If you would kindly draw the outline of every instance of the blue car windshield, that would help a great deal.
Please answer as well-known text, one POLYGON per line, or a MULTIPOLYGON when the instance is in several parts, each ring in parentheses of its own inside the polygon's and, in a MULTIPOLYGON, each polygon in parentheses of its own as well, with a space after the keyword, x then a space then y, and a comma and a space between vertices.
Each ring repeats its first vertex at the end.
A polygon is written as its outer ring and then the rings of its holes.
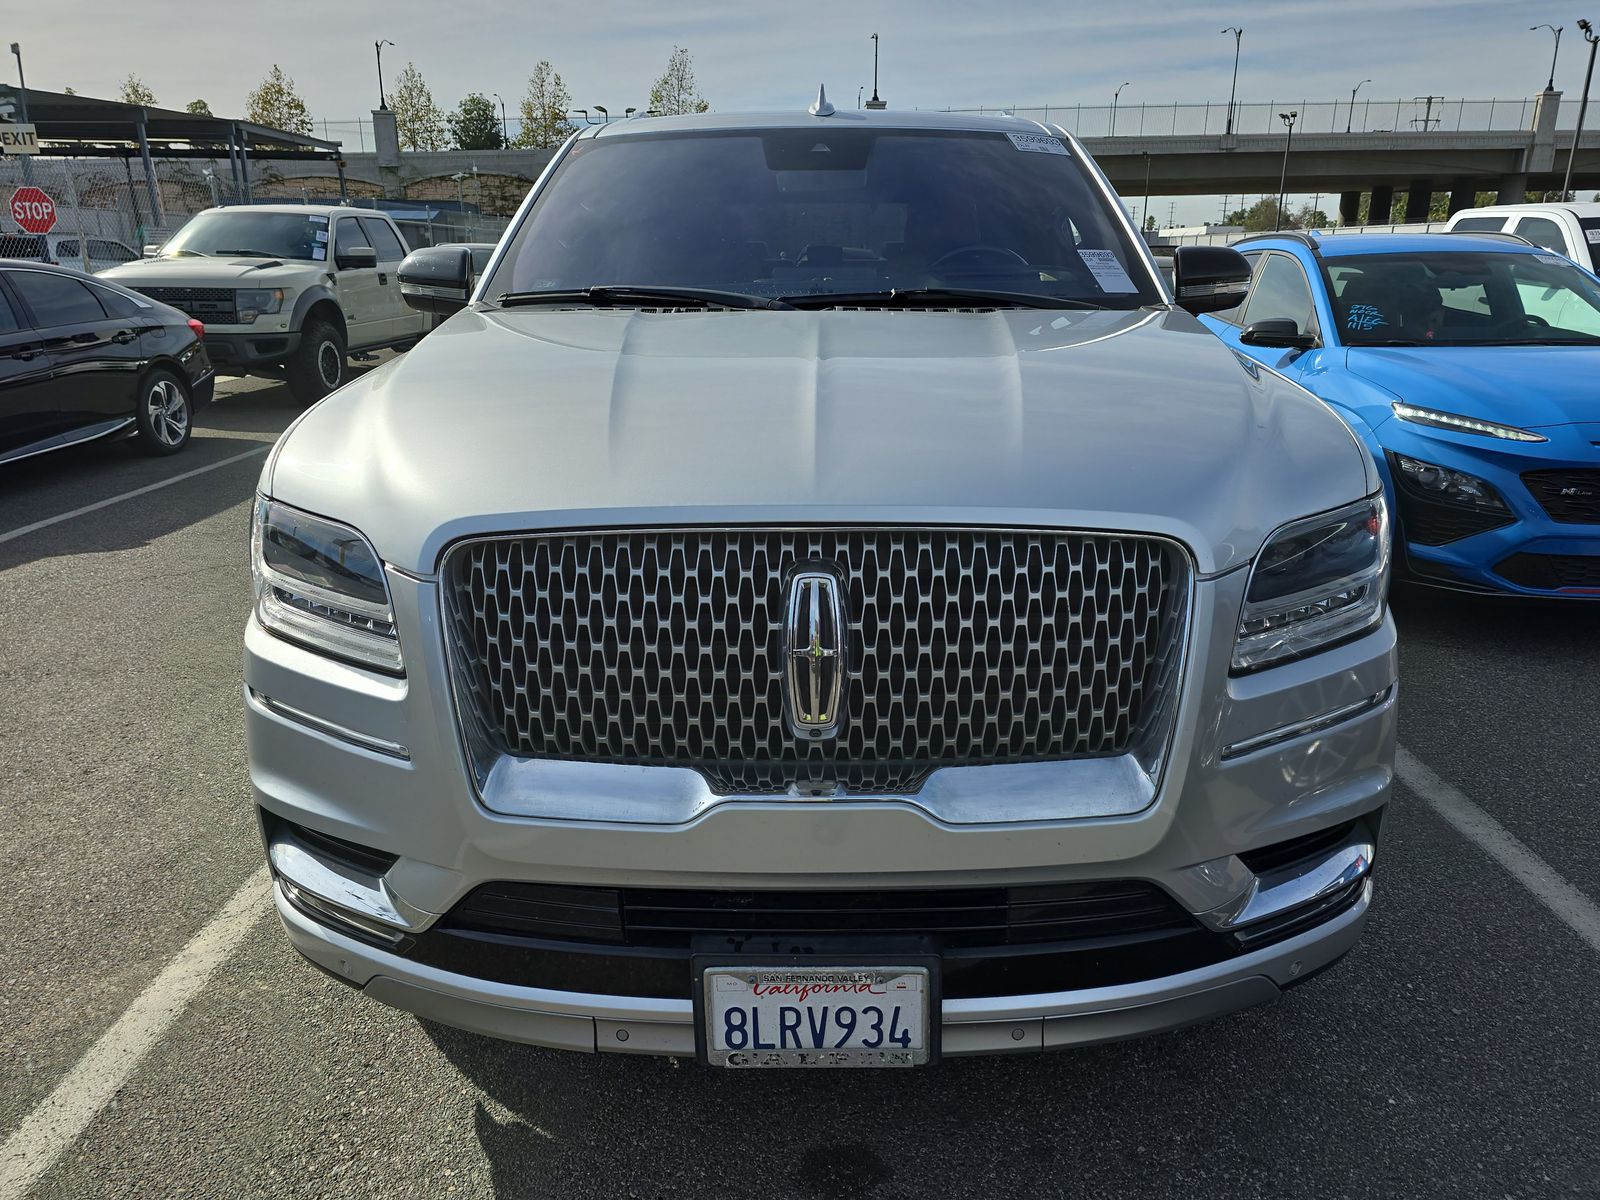
POLYGON ((1096 307, 1129 308, 1164 303, 1139 250, 1074 149, 1043 134, 947 130, 868 129, 820 120, 813 127, 632 133, 579 140, 565 156, 518 232, 484 294, 488 297, 606 287, 662 287, 716 290, 772 299, 807 299, 820 308, 832 296, 869 297, 913 289, 985 289, 1096 307))
POLYGON ((1442 250, 1329 257, 1325 262, 1342 343, 1352 346, 1383 345, 1600 344, 1600 282, 1561 256, 1550 253, 1494 253, 1442 250))

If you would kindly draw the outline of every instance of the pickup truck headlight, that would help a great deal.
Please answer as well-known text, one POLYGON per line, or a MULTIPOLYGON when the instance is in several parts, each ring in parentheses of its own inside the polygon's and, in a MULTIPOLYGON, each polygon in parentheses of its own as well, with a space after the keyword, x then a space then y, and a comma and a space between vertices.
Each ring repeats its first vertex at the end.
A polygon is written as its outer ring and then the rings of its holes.
POLYGON ((1383 620, 1390 562, 1390 529, 1386 503, 1381 492, 1349 506, 1286 524, 1269 537, 1252 567, 1239 622, 1233 659, 1234 671, 1247 671, 1306 655, 1367 630, 1383 620))
POLYGON ((405 674, 385 573, 376 552, 362 534, 352 528, 258 497, 252 529, 252 570, 257 618, 267 630, 285 639, 346 662, 395 675, 405 674))
POLYGON ((239 323, 252 325, 259 315, 275 314, 281 312, 285 296, 284 289, 238 289, 236 296, 236 310, 239 323))

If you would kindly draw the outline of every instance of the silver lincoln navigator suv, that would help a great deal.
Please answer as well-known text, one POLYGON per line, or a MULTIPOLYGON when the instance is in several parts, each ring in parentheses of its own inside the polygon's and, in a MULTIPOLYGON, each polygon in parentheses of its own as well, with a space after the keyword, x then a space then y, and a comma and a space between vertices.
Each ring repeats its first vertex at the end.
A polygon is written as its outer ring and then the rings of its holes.
POLYGON ((1290 382, 1227 349, 1190 314, 1239 304, 1248 269, 1232 249, 1179 248, 1170 291, 1096 164, 1064 130, 1006 117, 837 110, 823 99, 791 114, 635 119, 582 130, 555 155, 470 294, 470 252, 441 246, 412 254, 399 279, 415 308, 452 314, 415 349, 316 403, 281 439, 262 473, 251 541, 256 594, 244 641, 250 772, 279 912, 293 945, 316 965, 386 1004, 493 1036, 573 1050, 680 1055, 727 1067, 921 1066, 945 1055, 1040 1050, 1166 1029, 1276 997, 1349 951, 1366 920, 1396 741, 1396 633, 1387 609, 1389 519, 1375 466, 1335 414, 1290 382))

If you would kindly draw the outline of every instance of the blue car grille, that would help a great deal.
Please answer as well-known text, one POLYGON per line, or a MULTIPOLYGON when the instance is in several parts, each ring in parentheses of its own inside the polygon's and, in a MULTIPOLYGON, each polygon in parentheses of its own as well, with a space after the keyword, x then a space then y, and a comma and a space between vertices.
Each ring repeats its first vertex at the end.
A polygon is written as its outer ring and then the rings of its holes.
POLYGON ((1563 523, 1600 524, 1600 469, 1566 469, 1525 472, 1522 476, 1523 482, 1551 519, 1563 523))
POLYGON ((1600 591, 1600 555, 1589 556, 1548 555, 1523 552, 1510 556, 1495 566, 1496 573, 1516 585, 1531 589, 1549 591, 1569 590, 1600 591))

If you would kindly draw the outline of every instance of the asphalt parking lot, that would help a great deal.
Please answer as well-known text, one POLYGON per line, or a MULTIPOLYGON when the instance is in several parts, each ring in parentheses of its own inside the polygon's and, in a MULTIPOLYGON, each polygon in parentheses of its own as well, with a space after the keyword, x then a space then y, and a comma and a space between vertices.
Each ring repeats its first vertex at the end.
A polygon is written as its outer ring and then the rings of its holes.
POLYGON ((247 511, 265 450, 299 410, 281 385, 226 380, 184 455, 156 461, 121 443, 39 458, 0 473, 0 1195, 25 1184, 29 1196, 945 1196, 1600 1196, 1600 610, 1401 594, 1404 774, 1378 863, 1378 900, 1364 941, 1340 967, 1272 1005, 1153 1039, 1036 1057, 954 1061, 920 1074, 734 1074, 665 1060, 578 1056, 486 1041, 376 1006, 306 967, 287 946, 260 892, 241 891, 261 868, 246 779, 240 693, 240 634, 248 604, 247 511), (148 1051, 58 1153, 34 1159, 60 1087, 109 1030, 159 989, 172 958, 239 895, 244 933, 169 1025, 152 1017, 148 1051))

